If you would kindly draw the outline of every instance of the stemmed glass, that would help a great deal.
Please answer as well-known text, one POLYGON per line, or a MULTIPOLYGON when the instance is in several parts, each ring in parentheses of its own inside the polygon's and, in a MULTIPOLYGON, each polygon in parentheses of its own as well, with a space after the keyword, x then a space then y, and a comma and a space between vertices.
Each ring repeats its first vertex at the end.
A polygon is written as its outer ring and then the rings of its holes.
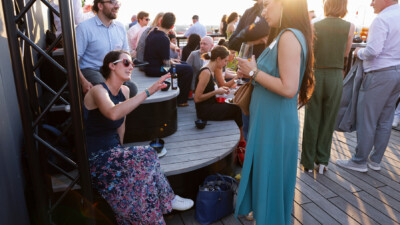
MULTIPOLYGON (((239 58, 246 59, 250 62, 253 54, 253 44, 248 43, 244 42, 243 42, 240 49, 238 56, 239 58)), ((237 83, 239 84, 243 84, 244 83, 242 79, 243 78, 239 78, 237 83)))
POLYGON ((169 59, 165 59, 167 60, 163 60, 163 66, 162 66, 164 70, 164 71, 168 73, 170 69, 171 65, 171 63, 169 59))
MULTIPOLYGON (((168 73, 171 67, 171 63, 170 59, 165 59, 167 60, 163 60, 163 64, 162 66, 164 71, 168 73)), ((171 82, 172 82, 171 78, 167 78, 166 81, 172 84, 171 82)))

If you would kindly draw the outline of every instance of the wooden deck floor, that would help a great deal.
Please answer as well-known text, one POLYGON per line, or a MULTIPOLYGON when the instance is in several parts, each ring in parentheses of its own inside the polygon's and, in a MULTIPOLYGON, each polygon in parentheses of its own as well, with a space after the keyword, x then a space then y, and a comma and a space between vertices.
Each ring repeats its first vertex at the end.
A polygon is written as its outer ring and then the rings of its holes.
MULTIPOLYGON (((370 169, 367 173, 356 172, 341 168, 334 163, 338 159, 348 159, 354 151, 356 144, 356 133, 345 133, 335 132, 332 145, 331 160, 329 166, 329 170, 323 175, 316 173, 307 173, 302 171, 298 164, 297 179, 292 217, 292 224, 303 224, 307 225, 322 224, 381 224, 385 225, 396 224, 400 224, 400 132, 396 130, 392 130, 391 139, 382 162, 382 170, 377 172, 370 169)), ((194 209, 178 214, 167 215, 165 218, 168 225, 191 225, 198 224, 194 218, 194 209)), ((217 225, 227 225, 254 224, 241 217, 237 220, 231 215, 212 224, 217 225)), ((300 135, 299 146, 301 146, 302 127, 304 110, 300 110, 299 114, 301 130, 300 135)))

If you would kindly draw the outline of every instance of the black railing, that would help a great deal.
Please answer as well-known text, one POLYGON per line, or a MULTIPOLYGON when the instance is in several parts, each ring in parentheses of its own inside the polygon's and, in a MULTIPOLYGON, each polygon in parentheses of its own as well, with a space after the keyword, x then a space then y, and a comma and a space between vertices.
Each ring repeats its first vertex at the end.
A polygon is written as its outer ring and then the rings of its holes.
POLYGON ((30 214, 34 216, 32 222, 42 225, 55 224, 53 214, 75 184, 79 183, 81 189, 80 208, 82 208, 87 219, 82 223, 89 224, 94 224, 94 215, 92 207, 93 197, 84 134, 81 90, 79 82, 75 32, 70 0, 59 0, 60 13, 56 11, 47 0, 2 0, 8 41, 16 89, 20 111, 25 143, 23 151, 26 158, 28 171, 26 184, 32 187, 34 197, 30 214), (30 8, 37 3, 49 7, 50 12, 60 16, 62 25, 62 37, 58 36, 46 51, 35 43, 38 37, 30 38, 29 16, 30 8), (64 120, 65 125, 63 130, 55 140, 48 140, 42 128, 47 122, 51 115, 53 106, 61 103, 70 106, 70 117, 64 120), (46 60, 61 71, 61 76, 66 76, 67 80, 58 91, 39 77, 39 69, 46 60), (52 188, 50 175, 48 171, 50 167, 72 180, 65 191, 57 198, 52 188), (51 55, 54 47, 63 39, 65 62, 65 68, 55 61, 51 55), (58 149, 57 143, 66 135, 70 129, 73 150, 69 148, 67 155, 65 150, 58 149), (66 164, 70 167, 79 169, 77 175, 73 176, 67 173, 71 168, 64 168, 66 164), (52 96, 49 100, 43 100, 43 91, 52 96), (33 60, 35 54, 39 60, 33 60), (55 156, 59 161, 54 161, 55 156))

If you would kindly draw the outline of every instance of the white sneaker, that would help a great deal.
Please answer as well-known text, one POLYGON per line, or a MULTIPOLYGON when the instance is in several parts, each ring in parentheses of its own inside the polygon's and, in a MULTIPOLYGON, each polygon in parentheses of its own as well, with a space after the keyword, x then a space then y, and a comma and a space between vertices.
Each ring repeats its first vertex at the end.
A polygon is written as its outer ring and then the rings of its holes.
POLYGON ((183 198, 177 195, 175 195, 175 197, 172 201, 172 207, 174 210, 183 211, 187 210, 193 207, 194 203, 193 200, 185 198, 183 198))
POLYGON ((377 171, 381 170, 381 168, 380 164, 372 161, 368 158, 367 163, 368 167, 372 169, 373 170, 377 171))
POLYGON ((395 116, 393 121, 392 126, 394 128, 398 127, 400 122, 400 118, 395 116))
POLYGON ((319 164, 321 165, 318 165, 318 168, 319 174, 324 174, 324 172, 328 170, 328 166, 323 164, 319 164))
POLYGON ((349 159, 350 160, 336 160, 336 164, 342 167, 356 171, 361 172, 367 172, 368 170, 367 165, 365 164, 358 164, 349 159))

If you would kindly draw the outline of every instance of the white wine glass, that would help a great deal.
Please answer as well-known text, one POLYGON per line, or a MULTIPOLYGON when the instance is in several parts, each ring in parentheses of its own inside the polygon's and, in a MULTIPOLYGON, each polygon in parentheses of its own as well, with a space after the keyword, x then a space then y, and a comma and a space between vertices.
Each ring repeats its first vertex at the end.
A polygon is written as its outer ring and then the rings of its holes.
MULTIPOLYGON (((240 49, 238 56, 239 58, 246 59, 249 61, 251 61, 253 53, 253 44, 248 43, 244 42, 243 42, 240 49)), ((239 85, 244 83, 242 79, 243 78, 239 78, 237 84, 239 85)))
POLYGON ((171 67, 171 63, 169 59, 165 59, 167 60, 163 60, 163 67, 164 71, 168 73, 171 67))

